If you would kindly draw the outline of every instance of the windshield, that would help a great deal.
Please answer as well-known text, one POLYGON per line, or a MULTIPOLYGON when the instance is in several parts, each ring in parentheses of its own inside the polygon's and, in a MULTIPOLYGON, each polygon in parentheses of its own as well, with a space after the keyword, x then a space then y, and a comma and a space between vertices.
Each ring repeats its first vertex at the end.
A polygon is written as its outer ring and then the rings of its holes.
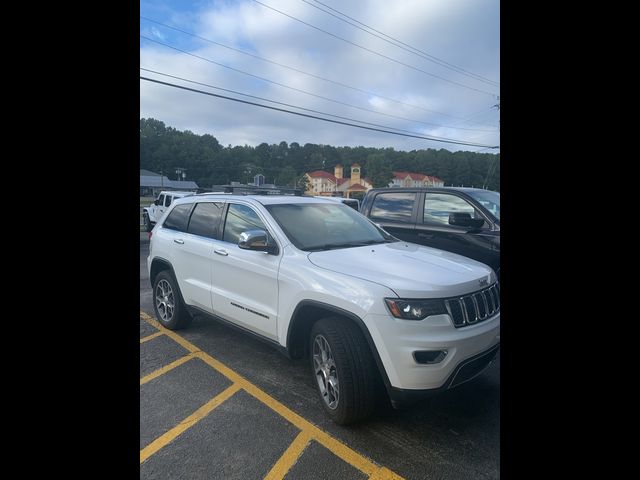
POLYGON ((466 193, 475 199, 480 203, 488 210, 498 219, 500 219, 500 193, 498 192, 483 190, 471 191, 466 191, 466 193))
POLYGON ((306 251, 314 251, 336 249, 399 241, 385 232, 353 209, 341 203, 298 203, 296 204, 273 204, 265 206, 293 244, 299 249, 306 251))

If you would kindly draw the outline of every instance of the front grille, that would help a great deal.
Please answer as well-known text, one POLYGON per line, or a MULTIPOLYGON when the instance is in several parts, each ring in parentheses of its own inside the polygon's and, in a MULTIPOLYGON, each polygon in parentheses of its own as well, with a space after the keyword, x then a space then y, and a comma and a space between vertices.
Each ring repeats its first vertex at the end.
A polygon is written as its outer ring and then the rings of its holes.
POLYGON ((455 327, 461 327, 483 321, 493 316, 499 312, 500 308, 500 297, 498 283, 492 284, 492 286, 474 293, 459 297, 445 299, 445 305, 453 321, 455 327))

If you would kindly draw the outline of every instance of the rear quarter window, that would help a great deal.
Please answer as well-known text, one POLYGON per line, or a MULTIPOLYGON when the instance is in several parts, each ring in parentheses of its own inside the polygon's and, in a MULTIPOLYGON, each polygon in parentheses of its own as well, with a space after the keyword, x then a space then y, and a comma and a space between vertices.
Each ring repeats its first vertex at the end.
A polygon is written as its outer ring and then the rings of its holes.
POLYGON ((178 205, 172 210, 164 221, 162 227, 169 229, 184 232, 187 230, 187 226, 191 209, 193 205, 191 204, 181 204, 183 205, 178 205))

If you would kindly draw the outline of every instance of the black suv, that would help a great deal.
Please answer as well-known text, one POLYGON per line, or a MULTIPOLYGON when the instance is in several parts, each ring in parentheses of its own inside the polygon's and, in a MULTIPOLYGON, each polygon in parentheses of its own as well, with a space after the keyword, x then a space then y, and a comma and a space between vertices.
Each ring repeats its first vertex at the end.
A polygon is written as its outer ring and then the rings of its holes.
POLYGON ((430 188, 412 188, 379 188, 369 190, 363 200, 360 212, 382 227, 391 234, 402 240, 457 253, 489 265, 500 278, 500 194, 497 192, 474 188, 454 187, 430 188))

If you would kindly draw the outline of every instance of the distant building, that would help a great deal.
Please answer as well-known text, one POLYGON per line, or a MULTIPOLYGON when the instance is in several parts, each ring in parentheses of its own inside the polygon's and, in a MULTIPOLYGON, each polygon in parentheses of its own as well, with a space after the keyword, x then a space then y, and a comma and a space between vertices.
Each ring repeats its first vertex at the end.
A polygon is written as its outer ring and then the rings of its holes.
POLYGON ((333 175, 323 170, 318 170, 304 174, 309 180, 309 188, 305 193, 312 195, 341 196, 349 199, 351 194, 356 193, 365 192, 372 188, 372 184, 370 180, 366 178, 361 178, 361 166, 356 163, 351 166, 351 178, 343 178, 343 166, 339 164, 335 166, 333 175))
POLYGON ((418 173, 406 172, 393 172, 394 177, 389 184, 389 187, 440 187, 444 186, 444 181, 437 177, 418 173))
POLYGON ((257 186, 261 186, 265 184, 265 176, 262 174, 258 174, 254 176, 254 185, 257 186))
POLYGON ((140 196, 157 196, 161 190, 178 190, 185 191, 196 190, 199 188, 195 181, 188 181, 170 180, 167 176, 146 170, 140 168, 140 196))

